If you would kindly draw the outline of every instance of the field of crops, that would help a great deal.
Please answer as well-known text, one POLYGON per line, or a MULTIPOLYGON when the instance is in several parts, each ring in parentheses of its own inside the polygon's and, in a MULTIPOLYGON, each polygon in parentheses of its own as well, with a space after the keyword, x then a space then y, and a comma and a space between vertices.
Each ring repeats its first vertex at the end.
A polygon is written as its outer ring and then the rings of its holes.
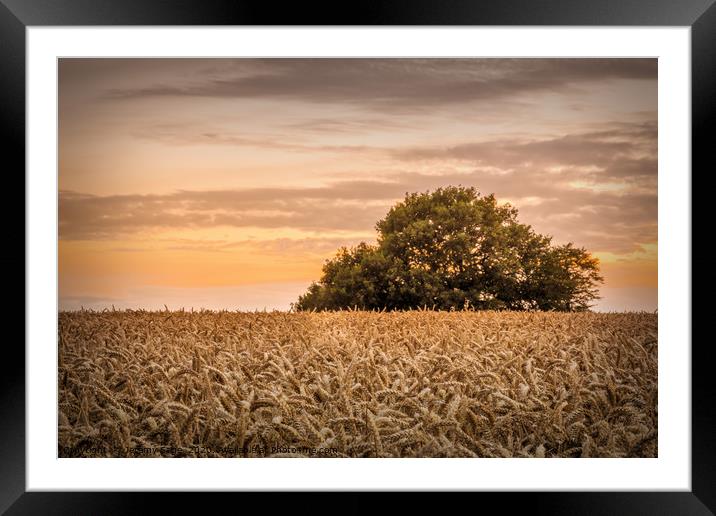
POLYGON ((657 314, 623 313, 403 312, 258 313, 212 312, 81 311, 59 313, 59 457, 262 457, 267 456, 358 457, 657 457, 657 314))

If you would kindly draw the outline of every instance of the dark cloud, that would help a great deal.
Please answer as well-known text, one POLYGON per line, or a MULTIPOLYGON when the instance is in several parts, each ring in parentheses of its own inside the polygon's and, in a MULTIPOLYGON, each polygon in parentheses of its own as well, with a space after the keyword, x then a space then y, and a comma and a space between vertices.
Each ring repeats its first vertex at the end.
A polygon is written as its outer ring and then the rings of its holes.
POLYGON ((223 60, 201 75, 188 72, 183 79, 130 88, 113 88, 106 91, 105 98, 114 100, 165 97, 189 97, 290 99, 321 103, 341 103, 381 109, 418 109, 483 100, 495 100, 531 92, 552 92, 588 82, 618 79, 657 79, 657 59, 452 59, 343 59, 292 58, 288 59, 249 59, 223 60))

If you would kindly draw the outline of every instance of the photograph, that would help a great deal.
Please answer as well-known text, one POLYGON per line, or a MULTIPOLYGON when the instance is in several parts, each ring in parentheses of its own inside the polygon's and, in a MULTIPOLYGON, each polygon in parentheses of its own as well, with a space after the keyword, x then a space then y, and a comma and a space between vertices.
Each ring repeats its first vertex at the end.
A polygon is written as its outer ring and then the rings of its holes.
POLYGON ((58 57, 57 62, 57 350, 57 414, 57 458, 658 458, 658 58, 322 57, 58 57))

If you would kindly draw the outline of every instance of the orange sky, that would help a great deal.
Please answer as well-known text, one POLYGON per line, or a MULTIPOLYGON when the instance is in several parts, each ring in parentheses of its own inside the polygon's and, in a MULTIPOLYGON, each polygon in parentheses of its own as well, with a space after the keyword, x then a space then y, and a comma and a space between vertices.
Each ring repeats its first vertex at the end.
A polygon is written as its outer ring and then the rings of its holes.
POLYGON ((340 246, 375 241, 374 225, 405 192, 422 191, 449 184, 466 184, 518 207, 520 220, 561 243, 572 241, 599 256, 606 281, 596 310, 657 309, 657 60, 653 59, 63 59, 59 63, 59 204, 59 284, 61 309, 117 307, 172 308, 287 309, 312 280, 318 280, 323 262, 340 246))

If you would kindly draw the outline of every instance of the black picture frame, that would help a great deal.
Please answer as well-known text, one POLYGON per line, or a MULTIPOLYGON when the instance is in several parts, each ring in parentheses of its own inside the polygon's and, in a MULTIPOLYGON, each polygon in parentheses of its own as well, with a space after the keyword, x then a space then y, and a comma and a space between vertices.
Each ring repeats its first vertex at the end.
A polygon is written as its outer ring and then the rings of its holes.
MULTIPOLYGON (((716 0, 504 0, 487 2, 464 0, 445 2, 422 0, 319 4, 258 2, 219 0, 211 2, 195 0, 0 0, 0 123, 5 191, 14 193, 0 203, 7 237, 24 251, 0 253, 6 272, 5 286, 20 292, 20 269, 25 270, 25 226, 18 221, 20 211, 25 214, 24 184, 25 156, 25 32, 27 26, 138 25, 470 25, 691 26, 692 118, 692 171, 684 171, 692 180, 692 234, 699 234, 700 221, 708 221, 708 201, 698 202, 697 195, 707 195, 707 188, 693 188, 693 181, 716 169, 716 161, 709 126, 713 125, 716 99, 716 0)), ((500 511, 519 509, 546 514, 714 514, 716 510, 716 444, 712 436, 716 426, 716 408, 710 361, 710 339, 692 339, 692 490, 688 492, 658 492, 578 493, 574 492, 480 493, 480 504, 487 500, 499 503, 500 511)), ((205 511, 207 493, 189 495, 185 493, 95 493, 25 492, 25 354, 18 338, 5 340, 4 369, 0 375, 3 416, 0 432, 0 510, 12 514, 109 514, 144 513, 153 500, 162 504, 162 512, 189 511, 198 495, 205 511)), ((294 511, 338 510, 335 503, 306 494, 284 497, 270 496, 272 508, 283 501, 294 511)), ((376 505, 362 493, 353 493, 340 503, 340 512, 368 512, 376 505)), ((266 505, 266 493, 213 494, 215 498, 242 497, 242 508, 254 502, 266 505)), ((424 505, 423 496, 412 496, 400 507, 406 511, 424 505)), ((709 285, 714 273, 700 266, 699 285, 709 285)), ((692 303, 692 323, 699 311, 709 310, 709 303, 692 303)), ((5 310, 18 311, 16 298, 5 310)), ((690 346, 689 342, 673 342, 668 345, 690 346)))

